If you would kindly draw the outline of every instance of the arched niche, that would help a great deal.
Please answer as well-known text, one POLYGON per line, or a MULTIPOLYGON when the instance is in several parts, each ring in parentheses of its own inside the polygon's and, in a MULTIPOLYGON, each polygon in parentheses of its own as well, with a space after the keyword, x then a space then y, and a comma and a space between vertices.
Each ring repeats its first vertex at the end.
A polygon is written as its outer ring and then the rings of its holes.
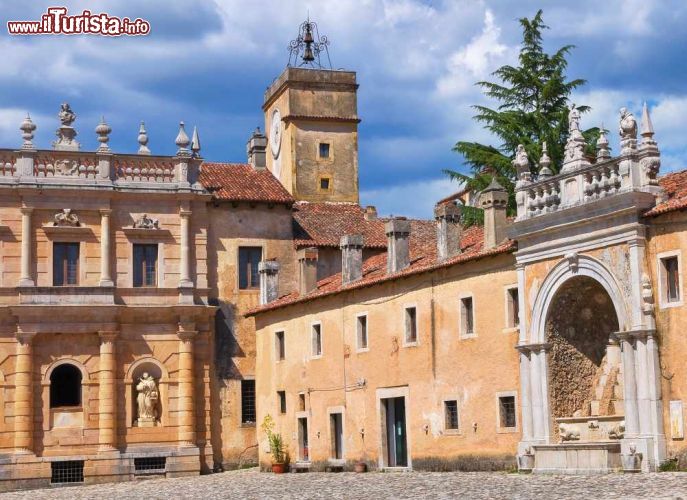
POLYGON ((138 428, 137 422, 138 418, 138 394, 137 387, 143 374, 147 373, 154 379, 159 395, 157 406, 158 419, 154 426, 166 426, 168 413, 168 394, 169 376, 166 367, 158 360, 152 357, 144 357, 136 361, 129 366, 125 379, 126 428, 138 428))
POLYGON ((90 375, 85 365, 73 358, 62 358, 51 363, 45 371, 42 382, 42 395, 44 430, 48 430, 64 428, 84 428, 88 419, 90 375), (55 390, 54 383, 78 383, 78 395, 70 395, 70 401, 54 401, 55 390), (63 380, 63 376, 72 377, 70 381, 63 380), (53 397, 50 396, 53 391, 53 397))

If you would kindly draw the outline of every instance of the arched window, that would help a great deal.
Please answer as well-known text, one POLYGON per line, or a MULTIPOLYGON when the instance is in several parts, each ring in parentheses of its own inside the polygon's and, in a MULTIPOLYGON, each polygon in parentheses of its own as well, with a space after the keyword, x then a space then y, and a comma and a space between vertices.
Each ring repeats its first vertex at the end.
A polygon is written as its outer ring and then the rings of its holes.
POLYGON ((75 365, 69 364, 63 364, 56 367, 52 372, 50 376, 50 408, 61 407, 72 407, 81 405, 81 399, 82 387, 81 389, 82 376, 81 372, 75 365))

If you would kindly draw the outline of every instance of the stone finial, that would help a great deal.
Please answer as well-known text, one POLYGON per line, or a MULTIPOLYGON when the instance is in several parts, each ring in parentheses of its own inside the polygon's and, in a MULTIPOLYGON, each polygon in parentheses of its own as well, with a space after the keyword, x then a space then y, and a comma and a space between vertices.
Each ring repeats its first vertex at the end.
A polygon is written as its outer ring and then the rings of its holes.
POLYGON ((149 139, 145 128, 145 124, 142 120, 139 129, 138 141, 139 145, 138 154, 143 155, 150 155, 151 153, 150 149, 147 146, 149 139))
POLYGON ((110 126, 105 122, 104 116, 102 116, 100 123, 96 126, 95 131, 98 136, 98 142, 100 142, 100 146, 98 147, 97 152, 109 152, 110 150, 108 145, 109 139, 109 135, 112 130, 110 126))
POLYGON ((554 174, 550 168, 551 162, 550 156, 549 158, 547 148, 547 143, 543 141, 542 148, 542 154, 539 161, 539 167, 540 165, 539 173, 539 177, 543 179, 550 177, 554 174))
POLYGON ((22 133, 23 143, 21 149, 27 150, 36 149, 32 141, 34 136, 34 132, 37 127, 32 121, 29 114, 27 113, 26 118, 22 122, 20 126, 20 130, 24 133, 22 133))
POLYGON ((654 134, 654 130, 646 100, 643 105, 642 117, 641 126, 641 131, 642 141, 640 147, 641 150, 657 150, 657 143, 653 138, 654 134))
POLYGON ((602 122, 600 129, 599 137, 597 141, 597 161, 602 161, 610 158, 609 142, 606 136, 605 131, 604 125, 602 122))
POLYGON ((174 143, 178 146, 177 156, 188 156, 190 153, 188 147, 190 143, 190 140, 185 130, 184 122, 181 120, 179 127, 179 131, 174 143))
POLYGON ((519 180, 529 181, 531 176, 529 161, 528 156, 523 144, 518 144, 514 160, 511 162, 516 170, 517 176, 519 180))
POLYGON ((192 137, 191 148, 192 151, 194 156, 199 156, 199 155, 201 148, 198 131, 196 126, 194 126, 192 137))

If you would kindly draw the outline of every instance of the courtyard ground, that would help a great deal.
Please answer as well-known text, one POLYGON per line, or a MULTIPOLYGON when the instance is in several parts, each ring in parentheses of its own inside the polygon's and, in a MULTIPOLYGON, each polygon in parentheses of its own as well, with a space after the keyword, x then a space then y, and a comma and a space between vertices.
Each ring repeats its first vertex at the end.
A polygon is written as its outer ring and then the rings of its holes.
POLYGON ((313 473, 272 475, 252 469, 189 478, 169 479, 153 479, 134 482, 88 486, 63 487, 2 494, 3 499, 90 499, 107 500, 115 498, 158 499, 209 499, 213 498, 280 499, 338 498, 353 499, 459 498, 471 499, 494 498, 521 499, 593 499, 676 498, 687 499, 687 473, 663 473, 630 475, 614 474, 599 476, 551 476, 496 473, 422 473, 418 472, 398 473, 313 473))

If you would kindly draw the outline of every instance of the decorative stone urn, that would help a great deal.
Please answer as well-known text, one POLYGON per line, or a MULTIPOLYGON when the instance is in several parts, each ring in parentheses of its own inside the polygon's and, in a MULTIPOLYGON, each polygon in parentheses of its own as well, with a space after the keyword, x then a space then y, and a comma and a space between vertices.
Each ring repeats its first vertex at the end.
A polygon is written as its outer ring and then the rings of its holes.
POLYGON ((622 454, 621 457, 623 472, 628 473, 636 473, 641 472, 642 459, 643 459, 642 453, 637 453, 635 445, 630 445, 629 454, 622 454))

